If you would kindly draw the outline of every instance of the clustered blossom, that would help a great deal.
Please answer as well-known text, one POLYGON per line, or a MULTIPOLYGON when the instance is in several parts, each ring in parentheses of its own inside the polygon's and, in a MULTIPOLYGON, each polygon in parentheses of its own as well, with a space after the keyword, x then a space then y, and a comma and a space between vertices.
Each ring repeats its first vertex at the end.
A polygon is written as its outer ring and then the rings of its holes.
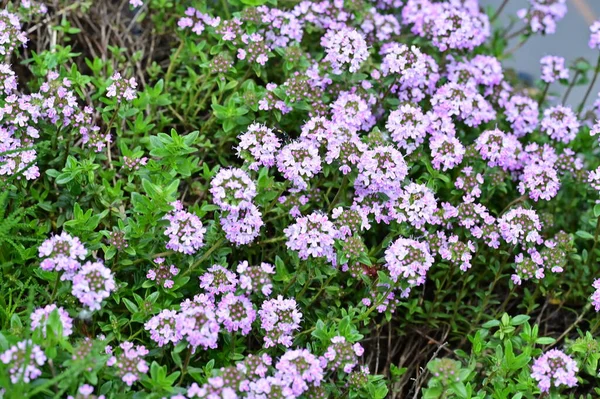
POLYGON ((267 348, 280 344, 289 348, 292 344, 292 335, 295 330, 299 329, 302 316, 294 299, 285 299, 280 294, 278 297, 263 302, 258 313, 261 320, 261 328, 265 331, 264 342, 264 347, 267 348))
POLYGON ((340 74, 343 68, 347 63, 349 71, 353 73, 358 71, 362 63, 368 58, 369 54, 366 42, 364 38, 356 29, 343 28, 339 30, 334 29, 327 31, 321 40, 321 44, 325 49, 326 56, 324 60, 330 63, 335 73, 340 74))
POLYGON ((277 164, 278 169, 283 175, 289 181, 300 190, 305 190, 308 186, 307 181, 313 177, 321 171, 321 160, 317 147, 309 141, 295 141, 283 147, 278 155, 277 164))
POLYGON ((520 244, 524 245, 528 243, 540 244, 542 240, 540 233, 542 226, 540 222, 539 217, 534 210, 518 207, 507 212, 498 220, 501 236, 507 243, 515 245, 520 244))
POLYGON ((251 202, 256 195, 256 186, 247 173, 241 169, 237 168, 226 168, 219 171, 211 181, 211 186, 210 191, 213 196, 214 203, 225 210, 233 210, 238 208, 241 202, 247 201, 251 202))
POLYGON ((228 270, 224 267, 220 265, 212 265, 205 273, 199 277, 200 283, 200 287, 212 295, 214 295, 235 292, 238 284, 238 279, 235 273, 228 270))
POLYGON ((392 139, 398 147, 404 150, 407 155, 411 153, 424 142, 427 132, 428 123, 421 109, 410 104, 404 104, 397 109, 391 112, 386 123, 386 128, 390 133, 392 139))
POLYGON ((82 384, 78 389, 76 396, 72 396, 72 395, 67 396, 67 399, 105 399, 105 395, 93 395, 94 387, 88 384, 82 384))
POLYGON ((33 344, 31 340, 24 340, 11 347, 0 355, 0 361, 8 366, 8 373, 13 384, 16 384, 21 381, 28 383, 42 375, 40 368, 44 365, 47 359, 41 348, 37 345, 33 344))
POLYGON ((81 265, 80 261, 86 258, 87 251, 81 242, 78 237, 74 237, 63 231, 60 235, 55 235, 43 242, 38 249, 39 255, 43 260, 40 264, 41 269, 47 271, 60 271, 64 272, 60 279, 67 280, 71 280, 76 272, 80 269, 81 265))
POLYGON ((553 56, 548 55, 542 58, 540 61, 542 69, 541 79, 548 84, 563 79, 565 80, 569 78, 569 72, 565 65, 565 60, 563 57, 553 56))
POLYGON ((252 324, 256 317, 256 313, 250 300, 244 296, 237 296, 232 293, 228 293, 219 301, 216 312, 219 323, 223 325, 227 331, 231 332, 240 331, 243 336, 249 334, 252 328, 252 324))
POLYGON ((122 77, 120 73, 117 72, 111 77, 112 83, 107 89, 106 96, 110 98, 115 97, 118 103, 126 101, 130 101, 134 100, 137 96, 136 90, 137 84, 135 78, 126 79, 122 77))
POLYGON ((522 137, 534 131, 538 124, 538 114, 539 112, 538 105, 534 100, 529 97, 520 95, 513 95, 505 106, 505 111, 506 119, 510 122, 513 132, 516 137, 522 137))
POLYGON ((588 44, 590 48, 596 50, 600 50, 600 21, 595 21, 590 27, 590 32, 591 32, 588 44))
POLYGON ((421 230, 426 224, 435 222, 435 214, 438 210, 436 198, 432 190, 424 185, 412 182, 405 186, 395 202, 390 202, 391 207, 390 216, 400 223, 406 221, 416 228, 421 230))
POLYGON ((327 349, 323 356, 327 363, 327 367, 332 370, 340 369, 349 374, 357 364, 358 360, 357 357, 362 356, 364 350, 359 343, 353 345, 342 336, 336 336, 331 339, 331 344, 327 349))
POLYGON ((184 308, 182 303, 182 311, 178 314, 176 322, 176 328, 179 333, 189 344, 192 348, 193 353, 199 347, 206 349, 210 348, 214 349, 217 348, 218 334, 221 328, 216 319, 214 305, 211 299, 205 298, 199 303, 190 304, 190 307, 184 308))
POLYGON ((521 9, 517 12, 517 16, 524 22, 529 25, 529 29, 535 33, 548 34, 554 34, 556 30, 556 24, 567 14, 567 8, 564 0, 549 1, 541 0, 530 0, 530 7, 521 9))
POLYGON ((279 139, 272 130, 263 125, 257 123, 253 123, 248 127, 246 132, 238 136, 239 143, 237 149, 238 156, 249 163, 248 168, 251 170, 258 170, 259 166, 271 167, 275 165, 275 157, 277 150, 281 147, 281 143, 279 139))
POLYGON ((179 269, 173 265, 167 265, 164 258, 159 257, 154 259, 155 267, 149 270, 146 275, 147 278, 152 281, 155 281, 158 286, 162 286, 163 288, 168 289, 172 288, 174 284, 173 278, 178 275, 179 269))
POLYGON ((72 396, 72 395, 67 396, 67 399, 105 399, 105 395, 93 395, 94 387, 88 384, 82 384, 78 389, 76 396, 72 396))
MULTIPOLYGON (((120 354, 111 356, 107 362, 108 367, 114 366, 117 370, 117 374, 128 386, 132 386, 134 382, 140 380, 142 376, 148 372, 149 368, 147 362, 142 358, 150 352, 142 345, 133 346, 134 344, 126 341, 120 344, 121 352, 120 354)), ((113 354, 111 349, 109 354, 113 354)))
POLYGON ((144 328, 151 333, 150 334, 151 339, 157 343, 160 348, 170 342, 177 344, 182 338, 181 332, 177 327, 177 312, 171 310, 165 309, 145 323, 144 328))
POLYGON ((91 310, 99 310, 103 300, 108 298, 113 291, 116 290, 116 284, 112 272, 100 262, 86 262, 73 278, 73 282, 72 293, 80 302, 91 310))
POLYGON ((287 239, 286 244, 289 249, 297 251, 300 258, 306 261, 309 257, 318 258, 325 258, 329 261, 335 264, 335 253, 333 245, 339 233, 333 224, 325 214, 318 212, 313 212, 312 214, 303 217, 299 217, 295 222, 284 229, 284 233, 287 239))
POLYGON ((26 44, 28 40, 25 34, 25 32, 21 31, 21 24, 18 16, 9 12, 5 9, 0 12, 0 55, 6 56, 11 54, 18 47, 26 44))
POLYGON ((402 188, 402 182, 408 173, 408 167, 401 153, 391 146, 379 146, 371 150, 365 151, 358 164, 358 168, 359 172, 354 183, 358 194, 363 196, 368 194, 379 193, 385 194, 392 198, 396 198, 399 195, 402 188))
POLYGON ((385 252, 385 266, 388 270, 392 279, 396 282, 404 280, 411 286, 418 286, 423 284, 426 278, 427 272, 432 265, 434 260, 429 251, 427 244, 411 239, 399 238, 390 245, 390 246, 385 252))
POLYGON ((594 307, 596 312, 600 312, 600 279, 595 279, 592 285, 592 286, 595 290, 591 297, 591 301, 594 307))
POLYGON ((573 387, 577 385, 577 380, 576 375, 579 370, 576 362, 562 351, 553 348, 545 353, 533 363, 531 376, 538 382, 538 386, 541 392, 548 393, 553 386, 558 388, 559 386, 573 387))
POLYGON ((72 334, 73 320, 65 310, 64 308, 58 307, 53 303, 42 308, 38 308, 30 315, 31 321, 31 330, 33 331, 40 328, 44 337, 46 336, 50 314, 56 313, 59 321, 62 327, 62 336, 67 337, 72 334))
POLYGON ((198 216, 184 210, 181 201, 174 201, 171 205, 175 209, 163 217, 163 219, 169 221, 169 226, 165 230, 164 234, 169 237, 169 241, 166 245, 166 248, 189 255, 193 254, 204 246, 204 234, 207 232, 198 216))
POLYGON ((260 233, 260 230, 264 223, 262 219, 262 214, 254 204, 247 202, 241 202, 237 209, 233 209, 226 215, 221 218, 221 225, 225 233, 228 240, 237 246, 242 245, 247 245, 256 239, 260 233))
POLYGON ((247 261, 241 261, 236 270, 239 275, 239 288, 246 291, 247 294, 259 292, 268 297, 272 292, 273 283, 272 281, 272 277, 275 273, 274 265, 264 262, 257 266, 250 266, 247 261))
POLYGON ((561 105, 549 108, 544 111, 544 117, 541 122, 541 130, 554 140, 562 142, 566 144, 574 140, 580 128, 580 124, 571 108, 562 106, 561 105))

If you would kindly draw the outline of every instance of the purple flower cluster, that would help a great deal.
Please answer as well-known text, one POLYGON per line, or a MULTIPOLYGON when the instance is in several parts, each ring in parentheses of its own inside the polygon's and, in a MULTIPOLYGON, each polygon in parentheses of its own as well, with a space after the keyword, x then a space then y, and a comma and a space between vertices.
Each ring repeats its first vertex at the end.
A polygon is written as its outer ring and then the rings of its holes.
POLYGON ((87 251, 79 239, 64 232, 59 235, 55 235, 43 242, 38 249, 40 258, 44 258, 40 264, 41 269, 47 271, 53 271, 64 272, 60 278, 64 280, 71 280, 75 274, 81 267, 80 261, 86 258, 87 251))
POLYGON ((431 255, 427 244, 416 240, 403 238, 399 238, 390 245, 390 246, 385 252, 385 266, 389 272, 391 277, 394 282, 405 281, 409 287, 414 286, 418 286, 424 284, 428 270, 433 264, 434 259, 431 255))
POLYGON ((11 54, 17 48, 26 44, 28 40, 25 34, 25 32, 21 31, 21 24, 18 16, 9 12, 5 9, 0 12, 0 55, 7 56, 11 54))
POLYGON ((166 248, 189 255, 196 253, 200 248, 204 246, 204 235, 206 231, 198 216, 184 210, 181 201, 175 201, 170 205, 175 209, 163 217, 163 219, 169 221, 169 226, 165 230, 164 234, 169 237, 169 241, 166 245, 166 248))
POLYGON ((30 314, 31 322, 31 330, 34 331, 39 328, 41 330, 44 337, 48 334, 45 332, 47 331, 49 319, 52 313, 56 313, 62 329, 62 336, 67 337, 72 334, 73 320, 64 308, 58 307, 54 303, 41 308, 39 308, 30 314))
POLYGON ((353 345, 342 336, 336 336, 331 339, 331 344, 327 349, 323 357, 327 363, 326 367, 332 370, 342 369, 346 373, 350 373, 358 363, 358 357, 362 356, 364 350, 359 343, 353 345))
POLYGON ((213 202, 223 210, 237 210, 242 202, 251 202, 256 195, 256 186, 247 173, 241 169, 237 168, 226 168, 219 171, 211 181, 211 185, 210 192, 213 196, 213 202))
POLYGON ((67 399, 105 399, 105 395, 93 395, 94 387, 90 385, 86 384, 82 384, 78 389, 76 396, 72 396, 72 395, 67 396, 67 399))
POLYGON ((261 321, 261 328, 265 331, 264 342, 264 347, 267 348, 275 346, 279 344, 289 348, 292 344, 292 335, 295 330, 299 329, 302 315, 297 308, 296 300, 290 299, 284 299, 280 294, 277 298, 266 300, 262 305, 258 313, 261 321))
POLYGON ((8 366, 8 373, 13 384, 16 384, 21 381, 28 383, 42 375, 40 368, 44 365, 47 359, 41 348, 37 345, 33 344, 31 340, 24 340, 11 347, 0 355, 0 361, 8 366))
POLYGON ((565 60, 563 57, 553 56, 548 55, 542 58, 540 61, 542 69, 541 79, 545 82, 549 84, 561 79, 565 80, 569 78, 569 72, 565 65, 565 60))
POLYGON ((149 270, 146 276, 149 280, 154 281, 157 285, 162 287, 168 289, 172 288, 174 284, 173 278, 179 273, 179 269, 173 265, 167 265, 164 258, 159 257, 154 259, 155 268, 149 270))
POLYGON ((238 156, 249 163, 248 168, 252 170, 258 170, 259 166, 271 167, 275 165, 275 157, 277 150, 281 147, 281 143, 279 139, 272 130, 263 125, 257 123, 253 123, 248 127, 246 132, 238 136, 239 142, 237 149, 238 156))
POLYGON ((91 310, 99 310, 103 300, 108 298, 113 291, 117 289, 113 274, 109 268, 105 267, 102 263, 98 262, 86 262, 73 278, 72 294, 84 305, 91 310))
POLYGON ((577 385, 577 380, 576 375, 579 370, 576 362, 562 351, 553 348, 545 353, 533 363, 531 377, 537 381, 541 392, 548 393, 552 386, 557 387, 564 386, 569 387, 573 387, 577 385))
POLYGON ((284 233, 287 239, 286 244, 289 249, 297 251, 300 258, 306 261, 309 257, 318 258, 324 258, 335 265, 336 261, 334 247, 334 243, 339 234, 334 225, 325 214, 318 212, 314 212, 310 215, 297 218, 295 222, 284 229, 284 233))
POLYGON ((321 44, 325 49, 326 54, 324 61, 329 62, 331 65, 335 74, 342 74, 342 69, 347 63, 349 72, 354 73, 358 71, 361 65, 369 56, 367 44, 363 36, 355 29, 343 28, 339 30, 332 29, 327 31, 321 40, 321 44))
POLYGON ((122 77, 120 73, 116 71, 111 79, 112 82, 107 89, 106 97, 113 98, 117 99, 117 103, 120 103, 134 100, 137 96, 136 90, 137 84, 135 78, 126 79, 122 77))
POLYGON ((109 359, 106 364, 110 367, 114 366, 117 370, 116 373, 128 386, 132 386, 136 381, 140 380, 142 376, 148 372, 149 368, 147 362, 142 358, 150 352, 142 345, 133 346, 134 344, 126 341, 120 344, 121 351, 118 355, 114 355, 112 348, 107 347, 107 353, 112 355, 109 359))

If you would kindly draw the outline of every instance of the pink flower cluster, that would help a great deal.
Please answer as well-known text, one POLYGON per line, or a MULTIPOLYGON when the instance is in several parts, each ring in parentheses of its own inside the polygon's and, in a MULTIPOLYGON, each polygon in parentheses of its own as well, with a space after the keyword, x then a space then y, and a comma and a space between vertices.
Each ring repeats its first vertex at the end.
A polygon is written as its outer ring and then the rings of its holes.
POLYGON ((47 357, 38 345, 33 344, 31 340, 24 340, 11 347, 0 355, 0 361, 8 366, 8 373, 13 384, 16 384, 21 381, 28 383, 41 376, 43 372, 39 369, 46 363, 47 357))
POLYGON ((196 253, 200 248, 204 246, 204 235, 206 231, 200 219, 196 215, 184 210, 183 205, 180 201, 175 201, 170 205, 175 209, 163 217, 163 220, 169 221, 169 225, 165 230, 164 234, 170 238, 165 248, 189 255, 196 253))
POLYGON ((112 355, 107 362, 107 366, 116 368, 116 373, 128 386, 132 386, 137 381, 141 379, 143 375, 147 373, 149 369, 147 362, 142 358, 150 352, 142 345, 133 346, 135 345, 132 343, 127 341, 120 344, 119 346, 121 350, 119 354, 115 355, 111 347, 107 347, 107 353, 112 355))
POLYGON ((537 381, 541 392, 549 392, 552 386, 559 388, 560 386, 573 387, 577 385, 577 380, 576 375, 579 370, 576 362, 562 351, 555 349, 551 349, 533 362, 531 377, 537 381))

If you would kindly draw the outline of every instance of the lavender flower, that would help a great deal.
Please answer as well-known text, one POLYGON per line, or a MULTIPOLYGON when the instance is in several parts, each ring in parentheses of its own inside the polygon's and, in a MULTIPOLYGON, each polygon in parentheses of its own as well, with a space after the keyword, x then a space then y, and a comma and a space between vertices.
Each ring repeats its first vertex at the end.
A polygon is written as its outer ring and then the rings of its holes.
POLYGON ((348 28, 343 28, 339 30, 332 29, 327 31, 321 40, 321 44, 325 49, 326 54, 324 61, 331 63, 334 73, 338 74, 342 74, 342 68, 347 64, 350 72, 354 73, 358 71, 362 63, 368 58, 369 54, 366 42, 364 38, 359 32, 354 29, 348 28))
POLYGON ((271 294, 273 285, 271 276, 275 274, 275 269, 273 265, 268 263, 263 262, 258 266, 249 266, 248 261, 241 261, 237 267, 237 272, 239 275, 239 286, 242 290, 246 290, 247 294, 260 292, 267 297, 271 294))
POLYGON ((327 367, 332 370, 342 369, 346 373, 350 373, 358 363, 357 356, 361 356, 363 354, 364 350, 360 344, 353 345, 342 336, 336 336, 331 339, 331 343, 323 356, 327 363, 327 367))
POLYGON ((253 123, 248 127, 246 132, 238 136, 239 142, 237 149, 238 156, 251 164, 248 166, 250 170, 258 170, 259 166, 271 167, 275 165, 275 155, 281 145, 280 141, 272 130, 263 125, 257 123, 253 123))
POLYGON ((379 146, 371 150, 365 151, 358 164, 358 168, 359 172, 354 183, 358 193, 362 196, 373 193, 382 193, 387 195, 391 198, 397 198, 401 191, 402 182, 408 173, 408 168, 401 153, 390 146, 379 146))
POLYGON ((63 271, 62 280, 71 280, 76 272, 80 269, 81 265, 80 260, 83 260, 87 254, 87 251, 81 242, 78 237, 73 237, 65 232, 63 232, 59 235, 55 235, 43 242, 38 249, 40 258, 45 258, 40 265, 41 269, 47 271, 63 271))
POLYGON ((185 338, 192 348, 193 353, 199 346, 205 350, 209 348, 213 349, 217 348, 218 334, 220 331, 220 324, 216 321, 216 317, 213 304, 209 302, 209 306, 197 304, 183 310, 178 314, 176 322, 176 330, 185 338))
POLYGON ((73 320, 66 311, 62 307, 58 307, 53 303, 42 308, 38 308, 30 315, 31 321, 31 330, 33 331, 40 328, 44 337, 46 337, 49 319, 52 313, 56 312, 56 313, 62 326, 62 336, 66 338, 72 334, 73 320))
POLYGON ((513 95, 505 105, 505 112, 506 118, 511 125, 514 131, 514 135, 517 137, 522 137, 534 131, 538 124, 538 117, 539 115, 538 104, 529 97, 518 95, 513 95))
POLYGON ((565 65, 565 60, 563 57, 553 56, 544 56, 540 61, 542 69, 541 80, 547 83, 552 83, 558 80, 562 79, 567 80, 569 77, 569 72, 565 65))
POLYGON ((0 361, 8 366, 8 373, 13 384, 17 384, 21 381, 28 383, 41 376, 42 372, 39 368, 44 365, 47 359, 41 348, 37 345, 33 344, 31 340, 24 340, 11 347, 0 355, 0 361))
POLYGON ((600 49, 600 21, 595 21, 590 27, 590 32, 591 32, 588 44, 591 49, 600 49))
POLYGON ((247 245, 256 239, 260 233, 260 230, 264 223, 262 219, 262 214, 254 204, 247 202, 243 202, 239 204, 238 208, 230 211, 226 216, 221 218, 221 224, 228 240, 236 245, 247 245))
POLYGON ((238 284, 238 280, 236 274, 228 270, 224 267, 220 265, 213 265, 203 275, 199 277, 200 281, 200 287, 212 295, 235 292, 238 284))
POLYGON ((109 297, 111 292, 115 290, 116 286, 112 272, 100 262, 88 262, 82 266, 80 271, 73 277, 73 282, 72 293, 80 302, 91 310, 99 310, 103 300, 109 297))
POLYGON ((132 386, 134 382, 140 380, 143 374, 147 373, 149 369, 147 362, 142 358, 149 353, 145 347, 141 345, 134 346, 134 344, 126 341, 120 344, 120 348, 122 349, 122 353, 117 356, 112 356, 106 363, 108 367, 115 366, 117 369, 117 374, 128 386, 132 386))
POLYGON ((386 123, 386 128, 390 133, 392 139, 400 149, 405 150, 406 154, 410 154, 423 143, 427 133, 428 122, 420 108, 409 104, 404 104, 398 109, 391 112, 386 123))
POLYGON ((539 244, 543 241, 540 234, 542 226, 538 216, 534 210, 528 210, 520 207, 518 208, 512 209, 505 213, 498 221, 502 238, 507 242, 514 245, 530 243, 539 244))
POLYGON ((302 315, 297 308, 295 299, 285 299, 280 295, 276 298, 268 300, 262 303, 261 308, 258 312, 261 320, 261 328, 265 331, 264 342, 264 347, 267 348, 280 344, 289 348, 292 344, 292 335, 295 330, 299 329, 302 315))
POLYGON ((319 386, 324 377, 324 371, 320 364, 319 360, 306 349, 300 349, 287 351, 280 359, 275 366, 276 370, 276 377, 291 383, 292 394, 298 396, 307 391, 310 385, 319 386))
POLYGON ((285 178, 291 182, 294 186, 300 190, 304 190, 308 188, 308 180, 313 177, 321 171, 321 159, 319 155, 318 149, 311 141, 295 141, 283 147, 278 156, 277 163, 278 170, 283 174, 285 178))
POLYGON ((590 299, 593 305, 596 312, 600 312, 600 279, 595 279, 592 285, 592 286, 595 290, 590 299))
POLYGON ((149 270, 146 276, 150 281, 155 281, 158 286, 162 286, 163 288, 168 289, 172 288, 174 284, 173 278, 179 273, 179 269, 172 265, 168 266, 168 265, 164 263, 164 258, 159 257, 154 259, 154 263, 157 264, 155 268, 149 270))
POLYGON ((150 332, 151 339, 157 343, 160 348, 170 342, 177 344, 183 337, 182 332, 177 327, 177 319, 178 315, 176 311, 165 309, 144 324, 145 329, 150 332))
POLYGON ((532 367, 531 377, 538 381, 538 386, 541 392, 549 392, 552 386, 557 387, 564 385, 567 387, 573 387, 577 385, 577 381, 576 374, 579 370, 576 362, 562 351, 553 349, 543 354, 540 358, 536 359, 532 367))
POLYGON ((67 399, 105 399, 105 395, 93 395, 94 387, 90 385, 86 384, 84 384, 79 387, 76 395, 74 396, 70 396, 72 395, 67 396, 67 399))
POLYGON ((116 72, 111 78, 112 84, 107 88, 107 92, 106 96, 110 98, 115 97, 118 103, 125 101, 130 101, 134 100, 137 96, 136 90, 137 86, 137 82, 133 77, 127 80, 123 78, 119 72, 116 72))
POLYGON ((432 163, 436 169, 440 169, 444 171, 455 167, 461 163, 465 153, 465 149, 461 142, 456 137, 442 134, 432 136, 430 143, 431 154, 433 158, 432 163))
POLYGON ((170 224, 163 234, 169 236, 169 241, 166 245, 166 248, 189 255, 193 254, 205 245, 203 241, 206 230, 198 217, 191 213, 183 210, 183 206, 180 201, 176 201, 170 204, 174 207, 174 210, 163 217, 163 220, 168 220, 170 224))
POLYGON ((18 47, 26 44, 28 40, 25 34, 25 32, 21 31, 21 26, 19 18, 16 14, 12 14, 5 9, 0 12, 0 55, 8 56, 18 47))
POLYGON ((549 135, 552 139, 566 144, 574 140, 580 128, 580 124, 571 108, 562 106, 558 106, 549 108, 544 111, 544 117, 541 123, 541 131, 549 135))
POLYGON ((256 313, 250 300, 244 296, 237 296, 232 293, 229 293, 224 296, 218 304, 216 314, 220 323, 230 332, 241 331, 242 335, 248 335, 252 329, 252 324, 256 317, 256 313))
POLYGON ((215 204, 225 210, 237 209, 240 203, 244 201, 251 202, 256 195, 256 186, 247 173, 241 169, 237 168, 221 169, 211 181, 211 186, 210 191, 213 196, 215 204))
POLYGON ((399 238, 390 245, 390 246, 385 252, 385 266, 388 270, 393 281, 404 280, 411 286, 418 286, 424 284, 427 272, 432 265, 434 260, 429 251, 427 244, 411 239, 399 238))
POLYGON ((297 251, 300 258, 305 260, 310 257, 319 258, 325 257, 329 262, 335 264, 336 259, 333 244, 339 233, 333 224, 326 215, 318 212, 314 212, 307 216, 298 218, 295 223, 290 225, 284 229, 284 233, 287 238, 286 244, 289 249, 297 251))

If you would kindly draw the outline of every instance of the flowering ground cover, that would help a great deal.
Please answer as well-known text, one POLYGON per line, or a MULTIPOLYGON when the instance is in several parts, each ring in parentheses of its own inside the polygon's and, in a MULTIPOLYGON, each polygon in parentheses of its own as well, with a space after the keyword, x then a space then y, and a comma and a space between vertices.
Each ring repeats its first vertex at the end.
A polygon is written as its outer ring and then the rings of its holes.
MULTIPOLYGON (((527 0, 508 27, 498 22, 508 0, 484 10, 476 0, 222 0, 218 1, 156 0, 9 0, 0 13, 0 393, 0 398, 207 398, 211 399, 422 398, 599 398, 600 260, 600 97, 593 91, 600 69, 600 60, 565 62, 560 48, 540 60, 539 78, 529 87, 502 63, 533 34, 551 39, 568 9, 565 0, 527 0), (569 94, 577 84, 587 88, 583 98, 575 99, 569 94), (564 97, 554 94, 565 85, 564 97)), ((600 24, 590 27, 589 47, 600 52, 600 24)))

